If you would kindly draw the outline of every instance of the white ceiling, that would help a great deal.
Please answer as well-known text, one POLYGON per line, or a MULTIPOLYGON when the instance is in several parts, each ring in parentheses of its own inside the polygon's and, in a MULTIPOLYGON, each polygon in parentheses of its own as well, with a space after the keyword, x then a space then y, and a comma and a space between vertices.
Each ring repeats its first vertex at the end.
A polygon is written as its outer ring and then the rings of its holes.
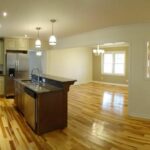
POLYGON ((150 22, 150 0, 0 0, 0 12, 7 11, 8 15, 5 19, 1 13, 0 18, 0 37, 5 37, 24 36, 26 33, 29 37, 36 38, 37 31, 34 29, 38 26, 42 27, 42 30, 40 32, 40 37, 47 40, 51 32, 51 24, 49 20, 54 18, 58 21, 54 25, 54 32, 57 37, 64 37, 73 35, 94 30, 111 26, 130 24, 137 23, 143 23, 150 22))

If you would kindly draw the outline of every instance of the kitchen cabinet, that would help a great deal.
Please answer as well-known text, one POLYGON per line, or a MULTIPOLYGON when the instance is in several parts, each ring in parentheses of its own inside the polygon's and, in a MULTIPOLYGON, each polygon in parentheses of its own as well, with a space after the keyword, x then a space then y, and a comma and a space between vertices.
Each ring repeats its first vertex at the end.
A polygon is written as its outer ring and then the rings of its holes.
POLYGON ((29 46, 29 40, 25 38, 26 39, 17 39, 16 42, 18 50, 28 50, 29 46))
POLYGON ((5 40, 4 38, 5 50, 28 50, 29 48, 29 39, 25 38, 6 38, 5 40))
POLYGON ((63 123, 64 116, 63 111, 63 91, 61 88, 51 87, 51 90, 41 91, 42 86, 40 89, 39 87, 40 92, 38 91, 36 92, 31 89, 30 90, 31 86, 32 83, 25 85, 21 82, 17 80, 15 80, 15 103, 17 108, 24 116, 26 121, 29 125, 36 133, 40 134, 56 129, 65 127, 63 123))
POLYGON ((17 107, 22 114, 24 114, 24 93, 25 95, 24 90, 24 86, 21 84, 17 82, 15 82, 15 103, 17 107))
POLYGON ((4 95, 4 77, 2 76, 0 76, 0 95, 4 95))
POLYGON ((3 64, 4 58, 4 47, 3 40, 0 40, 0 64, 3 64))
POLYGON ((24 112, 24 116, 27 122, 32 128, 34 131, 36 128, 36 109, 37 111, 36 106, 36 98, 31 94, 30 93, 33 92, 29 90, 29 92, 28 94, 28 90, 29 89, 25 88, 24 103, 24 109, 25 107, 24 112))
MULTIPOLYGON (((49 46, 48 41, 41 41, 41 48, 39 49, 44 50, 49 50, 50 48, 50 44, 49 46)), ((35 48, 35 40, 34 39, 30 39, 29 42, 29 48, 30 50, 34 50, 35 48)))
POLYGON ((33 130, 34 132, 38 134, 42 134, 56 129, 61 129, 67 127, 67 114, 68 116, 67 107, 67 94, 69 90, 70 85, 71 85, 77 80, 72 80, 63 78, 53 77, 55 76, 42 75, 39 77, 41 81, 46 81, 43 83, 41 83, 37 85, 38 81, 38 76, 34 74, 31 78, 34 80, 34 84, 31 80, 21 79, 16 79, 15 82, 15 102, 17 106, 18 110, 22 112, 24 116, 26 121, 33 130))

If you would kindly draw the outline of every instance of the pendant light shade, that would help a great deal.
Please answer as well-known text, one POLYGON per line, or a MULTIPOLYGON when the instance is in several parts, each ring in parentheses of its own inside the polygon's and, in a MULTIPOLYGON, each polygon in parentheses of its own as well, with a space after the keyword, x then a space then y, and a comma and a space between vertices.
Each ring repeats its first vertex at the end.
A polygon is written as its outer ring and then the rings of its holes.
POLYGON ((39 31, 41 28, 42 27, 38 27, 36 28, 37 32, 37 38, 35 42, 35 48, 41 48, 41 40, 39 38, 39 31))
POLYGON ((56 45, 57 40, 55 35, 53 33, 53 23, 57 22, 56 21, 55 19, 51 19, 50 21, 52 24, 52 34, 49 38, 49 45, 53 45, 52 46, 56 45))
POLYGON ((56 39, 55 35, 51 35, 49 38, 49 45, 56 45, 56 39))
POLYGON ((35 47, 37 48, 41 48, 41 43, 40 39, 37 39, 35 42, 35 47))

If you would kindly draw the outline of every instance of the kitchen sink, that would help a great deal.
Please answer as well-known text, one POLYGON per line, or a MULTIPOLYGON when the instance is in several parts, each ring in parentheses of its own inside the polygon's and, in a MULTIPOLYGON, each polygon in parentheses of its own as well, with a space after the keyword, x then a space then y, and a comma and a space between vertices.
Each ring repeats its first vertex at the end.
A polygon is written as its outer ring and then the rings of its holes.
POLYGON ((21 80, 24 85, 25 86, 32 90, 36 92, 47 92, 50 90, 42 86, 35 82, 33 82, 30 80, 21 80))

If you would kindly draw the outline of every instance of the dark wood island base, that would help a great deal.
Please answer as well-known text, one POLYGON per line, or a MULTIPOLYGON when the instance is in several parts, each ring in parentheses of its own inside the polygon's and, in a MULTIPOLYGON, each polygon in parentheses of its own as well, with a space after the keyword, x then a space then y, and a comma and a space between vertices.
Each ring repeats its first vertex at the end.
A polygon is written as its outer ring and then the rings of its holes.
POLYGON ((67 127, 67 119, 68 113, 67 109, 68 101, 67 103, 68 98, 67 97, 70 85, 74 84, 75 80, 71 80, 63 78, 46 75, 41 75, 40 78, 40 85, 36 85, 38 76, 36 75, 32 75, 32 81, 34 81, 34 83, 29 80, 19 79, 15 80, 15 103, 20 112, 24 115, 25 119, 30 126, 34 131, 34 132, 38 134, 42 134, 56 129, 61 129, 67 127))

